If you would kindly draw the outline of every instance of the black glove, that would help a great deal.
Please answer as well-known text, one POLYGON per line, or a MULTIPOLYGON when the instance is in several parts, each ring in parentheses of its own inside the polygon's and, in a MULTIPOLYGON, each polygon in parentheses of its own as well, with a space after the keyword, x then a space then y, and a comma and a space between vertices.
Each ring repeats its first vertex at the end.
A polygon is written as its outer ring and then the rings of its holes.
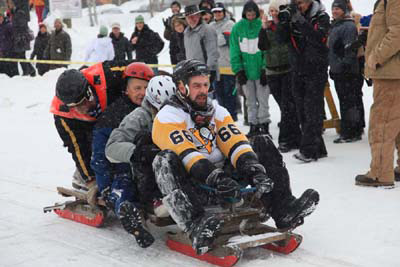
POLYGON ((247 83, 247 79, 246 74, 244 70, 240 70, 236 75, 238 82, 241 86, 245 85, 247 83))
POLYGON ((273 188, 274 184, 272 180, 266 174, 265 168, 260 164, 254 164, 250 166, 249 167, 248 171, 251 176, 250 178, 257 190, 255 194, 256 197, 259 198, 264 194, 271 192, 273 188))
POLYGON ((267 77, 265 69, 262 69, 261 72, 260 79, 260 83, 262 86, 266 86, 267 84, 267 77))
POLYGON ((165 27, 169 27, 168 23, 168 19, 162 19, 163 23, 165 27))
POLYGON ((137 133, 135 137, 133 142, 136 146, 134 151, 131 157, 131 162, 135 164, 136 163, 147 163, 151 164, 155 156, 160 150, 157 146, 153 144, 152 140, 151 133, 147 131, 142 131, 138 133, 137 133))
POLYGON ((219 196, 223 198, 240 198, 240 186, 236 181, 231 178, 226 176, 222 169, 216 169, 207 177, 206 182, 206 184, 214 188, 216 191, 215 193, 219 196))

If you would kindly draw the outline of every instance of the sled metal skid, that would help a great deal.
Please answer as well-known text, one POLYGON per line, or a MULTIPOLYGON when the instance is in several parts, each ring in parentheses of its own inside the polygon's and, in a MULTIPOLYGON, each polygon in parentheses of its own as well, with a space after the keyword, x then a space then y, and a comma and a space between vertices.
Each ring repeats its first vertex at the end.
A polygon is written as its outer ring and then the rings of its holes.
POLYGON ((87 203, 87 198, 85 193, 79 190, 69 189, 61 187, 57 187, 58 193, 65 197, 75 197, 75 201, 67 201, 63 203, 57 203, 53 206, 45 207, 43 210, 45 213, 53 211, 58 215, 63 218, 75 221, 84 224, 91 226, 97 227, 101 227, 103 225, 106 214, 105 209, 101 207, 105 203, 101 200, 99 200, 99 206, 95 207, 91 206, 87 203))

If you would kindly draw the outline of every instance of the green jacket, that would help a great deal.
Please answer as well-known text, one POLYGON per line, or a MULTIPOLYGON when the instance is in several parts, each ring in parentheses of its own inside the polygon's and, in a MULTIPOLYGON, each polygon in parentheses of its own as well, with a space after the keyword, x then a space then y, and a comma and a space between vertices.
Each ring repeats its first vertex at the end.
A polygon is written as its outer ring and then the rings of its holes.
POLYGON ((261 20, 258 18, 249 22, 247 19, 242 19, 237 23, 233 27, 230 38, 230 55, 231 65, 232 69, 235 74, 241 70, 245 70, 248 80, 258 80, 260 77, 262 68, 265 68, 265 62, 263 54, 258 48, 258 36, 260 29, 261 31, 262 24, 261 20))

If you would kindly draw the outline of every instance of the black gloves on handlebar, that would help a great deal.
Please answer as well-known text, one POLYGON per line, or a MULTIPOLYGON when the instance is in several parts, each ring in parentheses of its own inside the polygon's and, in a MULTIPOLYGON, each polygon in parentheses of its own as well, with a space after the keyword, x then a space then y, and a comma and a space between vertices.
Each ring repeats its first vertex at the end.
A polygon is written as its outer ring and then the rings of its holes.
POLYGON ((226 176, 226 175, 222 169, 216 169, 210 173, 206 180, 206 184, 215 189, 215 194, 223 198, 240 198, 240 186, 236 181, 231 178, 226 176))

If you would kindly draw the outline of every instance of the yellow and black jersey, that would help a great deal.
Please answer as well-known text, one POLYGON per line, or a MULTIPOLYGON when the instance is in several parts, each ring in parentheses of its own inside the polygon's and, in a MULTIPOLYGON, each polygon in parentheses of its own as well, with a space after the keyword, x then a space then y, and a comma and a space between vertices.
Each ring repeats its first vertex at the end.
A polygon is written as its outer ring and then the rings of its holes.
POLYGON ((222 107, 215 101, 213 101, 215 112, 210 122, 208 127, 197 128, 190 115, 181 108, 175 106, 169 105, 164 106, 158 113, 154 121, 152 133, 153 142, 162 150, 171 150, 179 156, 188 172, 193 175, 203 177, 204 180, 214 168, 216 163, 223 162, 227 157, 235 168, 239 157, 247 152, 253 152, 245 135, 236 126, 228 111, 222 107))

